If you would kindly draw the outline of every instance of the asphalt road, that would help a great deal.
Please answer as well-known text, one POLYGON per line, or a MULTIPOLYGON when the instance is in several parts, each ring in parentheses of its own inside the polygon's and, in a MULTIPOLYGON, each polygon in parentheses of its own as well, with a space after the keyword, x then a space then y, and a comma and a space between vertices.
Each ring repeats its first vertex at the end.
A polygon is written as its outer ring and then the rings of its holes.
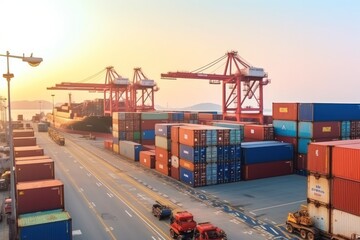
POLYGON ((104 149, 101 140, 92 141, 83 139, 78 135, 66 135, 66 145, 62 147, 53 143, 46 133, 36 133, 38 144, 45 148, 45 154, 51 156, 56 162, 56 178, 62 180, 65 185, 65 209, 70 212, 73 219, 73 233, 74 239, 169 239, 169 226, 167 220, 159 221, 151 215, 151 207, 155 200, 159 200, 173 207, 187 210, 194 214, 197 222, 209 221, 225 230, 230 239, 298 239, 281 232, 283 220, 289 210, 296 210, 305 198, 306 194, 303 190, 307 183, 302 184, 304 177, 298 176, 288 176, 287 180, 274 178, 258 182, 252 181, 218 185, 194 189, 142 166, 104 149), (295 182, 299 186, 299 190, 294 189, 295 182))

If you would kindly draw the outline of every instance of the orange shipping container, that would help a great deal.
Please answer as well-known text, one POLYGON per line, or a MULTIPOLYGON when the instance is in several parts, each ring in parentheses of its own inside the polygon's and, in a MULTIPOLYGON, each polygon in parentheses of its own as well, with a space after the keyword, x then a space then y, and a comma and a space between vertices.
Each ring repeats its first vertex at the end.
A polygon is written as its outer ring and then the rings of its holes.
POLYGON ((356 215, 360 217, 360 182, 357 182, 349 180, 339 178, 335 177, 333 180, 332 187, 333 185, 332 194, 332 199, 333 207, 336 209, 356 215))
POLYGON ((17 157, 15 158, 15 162, 18 161, 22 161, 35 160, 50 159, 52 159, 47 155, 41 155, 39 156, 22 157, 17 157))
POLYGON ((201 129, 198 127, 190 127, 188 126, 186 127, 183 126, 179 128, 179 142, 185 145, 192 146, 202 146, 206 145, 206 131, 205 129, 201 129))
POLYGON ((170 158, 171 156, 169 151, 165 149, 157 147, 155 147, 156 161, 156 162, 169 163, 170 163, 170 158))
POLYGON ((15 137, 17 138, 13 138, 13 141, 14 147, 31 146, 36 146, 36 137, 15 137))
POLYGON ((179 130, 180 126, 171 126, 171 140, 174 142, 179 142, 179 130))
POLYGON ((155 167, 155 153, 150 151, 140 151, 139 158, 140 164, 149 168, 154 169, 155 167))
POLYGON ((165 164, 161 162, 156 161, 155 168, 155 170, 167 176, 170 176, 171 172, 171 167, 166 164, 165 164))
MULTIPOLYGON (((360 182, 360 143, 351 145, 334 146, 332 154, 332 166, 333 176, 334 176, 355 181, 360 182)), ((359 205, 360 207, 360 200, 359 205)))
POLYGON ((44 149, 38 146, 27 146, 25 147, 14 147, 14 154, 15 158, 19 157, 23 157, 38 156, 44 155, 44 149))
POLYGON ((13 131, 13 136, 14 138, 19 137, 32 137, 36 136, 34 134, 34 130, 32 129, 25 129, 21 130, 15 129, 13 131))
POLYGON ((273 103, 272 106, 272 113, 273 119, 280 120, 291 120, 295 121, 298 120, 298 103, 273 103))
POLYGON ((192 162, 182 159, 180 159, 180 167, 182 167, 191 171, 194 171, 194 164, 192 162))
POLYGON ((181 145, 177 142, 172 142, 171 145, 171 154, 175 156, 179 157, 179 145, 181 145))
POLYGON ((244 135, 245 141, 250 140, 257 140, 261 141, 266 140, 273 140, 274 138, 274 129, 272 125, 245 125, 244 128, 244 135))
POLYGON ((330 172, 331 161, 330 156, 330 151, 333 146, 338 146, 354 144, 360 143, 360 140, 344 140, 340 141, 336 141, 318 142, 313 142, 309 145, 308 149, 307 162, 307 169, 311 172, 329 176, 333 173, 330 172))

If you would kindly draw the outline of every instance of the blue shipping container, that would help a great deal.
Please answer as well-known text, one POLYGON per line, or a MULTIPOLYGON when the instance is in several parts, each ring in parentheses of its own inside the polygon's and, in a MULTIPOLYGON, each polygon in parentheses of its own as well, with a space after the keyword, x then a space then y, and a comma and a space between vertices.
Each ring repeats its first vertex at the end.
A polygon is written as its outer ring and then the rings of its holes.
POLYGON ((257 141, 253 144, 250 143, 241 145, 242 149, 242 155, 241 160, 243 164, 252 164, 269 162, 278 161, 284 161, 293 160, 293 145, 289 143, 283 143, 279 142, 275 143, 271 142, 267 144, 259 144, 257 141))
POLYGON ((350 121, 342 121, 341 124, 341 135, 342 139, 347 138, 349 138, 350 137, 351 123, 350 121))
POLYGON ((279 136, 296 137, 297 137, 297 122, 295 121, 276 120, 273 120, 274 134, 279 136))
POLYGON ((299 103, 299 121, 353 121, 360 120, 360 104, 333 103, 299 103))
POLYGON ((206 147, 202 147, 196 146, 198 147, 193 147, 182 144, 180 144, 180 150, 179 148, 180 154, 180 158, 182 158, 186 160, 188 160, 194 163, 205 163, 206 161, 206 147))
POLYGON ((62 210, 55 210, 39 212, 34 213, 30 213, 19 215, 18 222, 18 234, 20 240, 42 239, 61 240, 72 240, 72 220, 68 212, 64 211, 62 210))
POLYGON ((189 185, 193 187, 194 185, 194 173, 191 171, 187 169, 180 167, 180 181, 189 185))
POLYGON ((143 130, 142 133, 142 139, 145 140, 154 140, 155 138, 155 130, 143 130))

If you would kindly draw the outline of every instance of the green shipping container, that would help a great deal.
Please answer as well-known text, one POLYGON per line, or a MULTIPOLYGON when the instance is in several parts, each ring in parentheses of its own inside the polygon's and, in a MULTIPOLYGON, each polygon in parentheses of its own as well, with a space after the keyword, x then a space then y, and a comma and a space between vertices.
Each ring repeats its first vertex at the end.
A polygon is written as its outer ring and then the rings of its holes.
POLYGON ((169 116, 168 117, 168 113, 160 112, 143 112, 145 113, 141 113, 141 119, 144 120, 167 120, 169 116))

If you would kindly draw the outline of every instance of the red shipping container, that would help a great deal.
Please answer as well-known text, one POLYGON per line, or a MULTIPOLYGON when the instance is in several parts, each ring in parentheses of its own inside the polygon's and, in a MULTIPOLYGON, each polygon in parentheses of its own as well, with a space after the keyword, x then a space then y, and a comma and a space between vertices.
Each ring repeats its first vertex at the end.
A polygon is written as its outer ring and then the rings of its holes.
POLYGON ((179 157, 179 148, 180 144, 177 142, 171 142, 171 154, 175 156, 179 157))
MULTIPOLYGON (((141 142, 142 145, 155 145, 155 139, 151 139, 147 140, 142 139, 141 142)), ((140 142, 136 140, 137 141, 134 140, 133 142, 140 142)))
POLYGON ((155 124, 162 123, 168 123, 168 120, 141 120, 140 125, 141 130, 154 130, 155 128, 155 124))
POLYGON ((340 122, 334 121, 332 122, 299 122, 298 127, 298 137, 303 138, 321 139, 324 138, 339 138, 340 136, 340 122))
POLYGON ((25 129, 21 130, 15 129, 13 131, 13 136, 14 138, 21 137, 32 137, 36 136, 34 134, 34 130, 32 129, 25 129))
POLYGON ((171 166, 169 166, 164 163, 156 161, 155 168, 155 170, 167 176, 170 176, 171 174, 171 166))
POLYGON ((17 157, 15 158, 15 162, 18 161, 22 161, 35 160, 48 159, 52 159, 49 156, 45 155, 40 155, 42 156, 38 156, 22 157, 17 157))
POLYGON ((198 113, 198 119, 201 120, 214 120, 214 114, 210 113, 198 113))
POLYGON ((295 137, 279 136, 277 135, 273 138, 275 138, 275 140, 286 143, 288 143, 292 144, 294 148, 294 152, 297 153, 298 141, 299 140, 295 137))
POLYGON ((179 142, 179 130, 180 126, 171 126, 171 140, 174 142, 179 142))
POLYGON ((28 146, 26 147, 14 147, 14 154, 15 158, 19 157, 23 157, 38 156, 44 155, 44 149, 38 146, 28 146))
POLYGON ((168 150, 158 147, 155 146, 155 153, 156 157, 155 158, 157 162, 158 162, 158 161, 163 163, 168 162, 170 162, 171 154, 168 150))
POLYGON ((324 175, 330 176, 332 173, 330 173, 331 160, 330 157, 330 151, 333 146, 337 146, 360 143, 360 140, 343 140, 342 141, 338 141, 316 142, 312 142, 308 147, 308 152, 307 156, 308 158, 307 165, 308 171, 324 175))
POLYGON ((139 158, 139 160, 140 164, 149 168, 154 169, 155 167, 155 153, 150 151, 140 151, 139 158))
POLYGON ((279 176, 292 174, 293 172, 293 162, 291 161, 275 161, 277 162, 260 163, 256 164, 244 165, 242 167, 242 178, 245 180, 250 180, 263 178, 279 176))
POLYGON ((31 146, 36 146, 36 137, 15 137, 17 138, 13 138, 13 141, 14 147, 31 146))
POLYGON ((339 178, 335 177, 334 179, 333 177, 333 182, 332 187, 333 185, 332 194, 332 199, 333 207, 336 209, 353 214, 359 216, 360 216, 360 182, 357 182, 349 180, 339 178))
POLYGON ((291 120, 295 121, 298 120, 298 103, 273 103, 272 106, 272 113, 273 119, 280 120, 291 120))
MULTIPOLYGON (((356 144, 350 145, 334 146, 332 153, 332 166, 333 176, 360 182, 360 143, 356 144)), ((359 204, 360 206, 360 201, 359 204)))
POLYGON ((269 125, 245 125, 244 128, 244 138, 246 142, 248 140, 246 139, 253 140, 257 140, 261 141, 268 140, 273 140, 274 138, 274 130, 273 126, 269 125))
POLYGON ((173 166, 171 166, 171 171, 170 176, 175 179, 178 180, 180 180, 180 169, 173 166))
POLYGON ((16 182, 36 181, 41 180, 54 179, 55 175, 54 168, 54 161, 51 159, 44 159, 40 160, 17 161, 15 167, 16 175, 16 182))
POLYGON ((17 214, 21 214, 33 212, 43 211, 57 209, 64 209, 64 187, 63 183, 59 180, 44 180, 40 181, 24 182, 18 183, 16 187, 16 191, 17 201, 16 200, 17 208, 17 214))

